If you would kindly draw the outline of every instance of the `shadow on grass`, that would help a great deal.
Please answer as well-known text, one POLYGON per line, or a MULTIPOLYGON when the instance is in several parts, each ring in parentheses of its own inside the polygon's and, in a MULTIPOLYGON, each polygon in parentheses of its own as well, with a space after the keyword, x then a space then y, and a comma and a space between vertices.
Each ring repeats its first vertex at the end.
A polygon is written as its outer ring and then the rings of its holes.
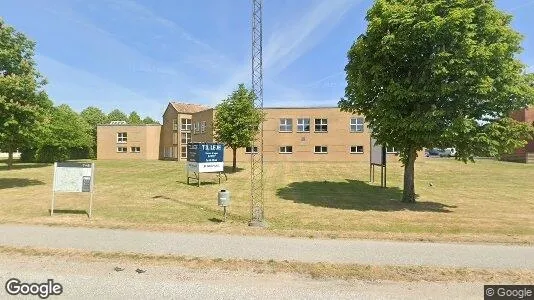
POLYGON ((5 189, 9 188, 22 187, 37 185, 42 185, 45 183, 39 180, 38 180, 22 178, 0 178, 0 189, 5 189))
MULTIPOLYGON (((205 181, 204 182, 202 178, 201 181, 200 185, 202 186, 206 185, 210 185, 219 184, 218 181, 218 179, 213 179, 216 181, 207 180, 205 181)), ((188 185, 186 180, 178 180, 175 182, 180 183, 186 185, 188 185)), ((191 186, 198 186, 198 184, 197 182, 192 180, 189 184, 191 186)))
POLYGON ((440 203, 426 201, 413 203, 404 203, 399 200, 402 198, 402 192, 399 188, 393 187, 381 188, 383 187, 371 185, 366 182, 348 179, 344 182, 316 181, 311 181, 295 182, 277 190, 277 195, 283 199, 301 203, 324 207, 341 209, 367 211, 369 210, 380 211, 400 211, 404 210, 426 212, 438 212, 447 213, 452 211, 448 208, 456 208, 456 206, 450 206, 440 203))
MULTIPOLYGON (((11 170, 31 169, 32 168, 40 168, 49 166, 51 164, 45 163, 14 163, 12 166, 11 170)), ((5 164, 1 164, 0 167, 0 171, 8 171, 7 163, 5 164)))
POLYGON ((215 223, 219 224, 217 223, 222 223, 223 221, 222 219, 216 218, 209 218, 211 219, 207 219, 211 222, 215 223))
MULTIPOLYGON (((54 209, 54 214, 76 214, 80 215, 82 214, 87 216, 88 217, 90 216, 86 210, 81 210, 63 209, 54 209)), ((49 209, 48 211, 50 215, 51 210, 49 209)))
POLYGON ((236 171, 234 173, 233 168, 230 164, 230 166, 224 166, 224 172, 228 174, 237 173, 245 170, 244 168, 236 167, 236 171))

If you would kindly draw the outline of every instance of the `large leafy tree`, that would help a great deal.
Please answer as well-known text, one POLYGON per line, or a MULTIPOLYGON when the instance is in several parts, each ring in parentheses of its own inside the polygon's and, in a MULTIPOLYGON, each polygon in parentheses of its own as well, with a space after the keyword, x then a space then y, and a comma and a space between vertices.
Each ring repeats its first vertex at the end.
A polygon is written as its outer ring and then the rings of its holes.
POLYGON ((91 148, 91 157, 95 157, 96 152, 97 140, 97 125, 105 124, 107 120, 106 115, 102 110, 93 106, 91 106, 84 109, 80 114, 81 118, 90 126, 90 135, 92 136, 93 144, 91 148))
POLYGON ((90 133, 92 128, 85 120, 67 105, 63 104, 49 110, 43 132, 39 139, 38 146, 35 153, 35 159, 39 161, 45 162, 64 161, 81 152, 86 153, 89 148, 93 145, 93 138, 90 133))
POLYGON ((129 114, 128 119, 128 123, 134 125, 138 125, 143 124, 143 122, 141 118, 137 112, 133 111, 129 114))
POLYGON ((52 104, 43 90, 43 87, 46 83, 36 69, 34 58, 34 51, 35 43, 27 38, 24 34, 16 31, 13 27, 9 26, 0 18, 0 144, 1 150, 8 152, 8 170, 12 167, 14 150, 28 146, 34 142, 46 111, 52 104))
POLYGON ((113 109, 107 116, 107 120, 108 122, 117 121, 124 121, 128 122, 128 116, 124 113, 118 109, 113 109))
POLYGON ((533 89, 526 82, 523 65, 517 58, 522 37, 510 27, 511 16, 499 11, 492 0, 409 0, 377 0, 367 14, 368 25, 366 33, 359 36, 348 52, 348 62, 345 69, 347 84, 344 98, 338 104, 343 111, 363 113, 377 141, 399 150, 404 167, 404 188, 402 201, 415 203, 414 165, 419 149, 435 147, 456 147, 458 158, 466 162, 482 149, 494 155, 504 151, 510 151, 529 137, 532 128, 512 121, 508 117, 512 111, 522 108, 533 101, 533 89))
POLYGON ((143 124, 160 124, 159 122, 155 120, 150 117, 146 116, 148 117, 146 117, 142 120, 143 124))
POLYGON ((250 146, 253 140, 259 131, 259 126, 264 119, 262 113, 254 107, 255 96, 253 92, 248 90, 244 84, 239 84, 237 89, 226 99, 216 106, 216 110, 214 123, 215 135, 216 140, 225 144, 229 148, 233 149, 233 170, 235 173, 237 167, 236 160, 236 153, 238 148, 250 146))

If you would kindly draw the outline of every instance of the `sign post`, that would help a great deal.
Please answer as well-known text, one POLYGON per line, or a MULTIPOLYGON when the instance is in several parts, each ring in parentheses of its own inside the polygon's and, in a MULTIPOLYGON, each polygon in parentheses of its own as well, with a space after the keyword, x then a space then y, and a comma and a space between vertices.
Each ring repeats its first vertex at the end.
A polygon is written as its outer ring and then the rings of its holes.
POLYGON ((381 187, 386 187, 386 178, 387 174, 386 159, 386 147, 377 144, 375 139, 371 137, 370 140, 371 149, 370 156, 370 182, 374 182, 375 166, 380 166, 381 176, 381 187))
POLYGON ((189 184, 191 179, 197 180, 197 185, 200 186, 201 182, 200 177, 200 173, 212 173, 217 172, 219 176, 219 185, 221 180, 221 175, 224 171, 224 144, 216 143, 188 143, 187 164, 187 184, 189 184), (194 177, 190 177, 190 173, 194 173, 194 177))
POLYGON ((90 219, 92 215, 92 206, 94 190, 94 163, 61 162, 63 163, 56 162, 54 165, 54 176, 50 214, 52 217, 54 211, 56 192, 67 192, 90 193, 90 198, 88 215, 90 219))

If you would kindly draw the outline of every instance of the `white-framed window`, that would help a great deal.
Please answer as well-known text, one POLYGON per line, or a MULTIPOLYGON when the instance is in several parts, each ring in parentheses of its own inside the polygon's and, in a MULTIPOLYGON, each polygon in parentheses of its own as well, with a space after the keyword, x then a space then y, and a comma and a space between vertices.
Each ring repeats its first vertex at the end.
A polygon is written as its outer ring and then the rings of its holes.
POLYGON ((165 147, 164 150, 164 157, 167 158, 172 158, 173 155, 171 154, 173 154, 172 151, 173 148, 171 147, 165 147))
POLYGON ((392 154, 397 153, 399 152, 393 147, 386 147, 386 153, 392 154))
POLYGON ((178 119, 173 119, 173 130, 178 130, 178 119))
POLYGON ((200 122, 195 122, 193 125, 193 134, 197 134, 199 131, 199 126, 200 128, 199 123, 200 122))
POLYGON ((127 132, 118 132, 117 135, 117 143, 127 143, 127 132))
POLYGON ((202 121, 200 127, 200 131, 201 133, 205 133, 206 129, 206 121, 202 121))
POLYGON ((139 153, 141 152, 141 148, 137 146, 138 147, 131 147, 131 150, 129 150, 133 153, 139 153))
POLYGON ((127 151, 127 147, 117 147, 117 152, 120 153, 126 153, 127 151))
POLYGON ((192 120, 187 118, 181 118, 181 130, 184 131, 190 131, 191 129, 192 120))
POLYGON ((328 123, 327 119, 319 118, 317 119, 315 119, 314 122, 315 128, 314 126, 315 132, 327 132, 328 130, 328 123))
POLYGON ((288 118, 281 118, 279 121, 279 132, 292 132, 292 119, 288 118))
POLYGON ((279 151, 279 153, 285 154, 289 154, 293 153, 292 148, 292 146, 280 146, 279 151))
POLYGON ((181 144, 185 145, 186 144, 191 142, 191 133, 189 132, 182 132, 181 135, 181 144))
POLYGON ((310 119, 308 118, 298 118, 297 121, 297 132, 310 132, 310 119))
POLYGON ((350 119, 350 132, 364 132, 364 118, 362 117, 355 117, 350 119))
POLYGON ((364 153, 364 146, 358 145, 354 145, 356 146, 350 146, 350 153, 353 154, 360 154, 364 153))
POLYGON ((177 132, 173 132, 173 144, 177 144, 178 142, 178 134, 177 132))
POLYGON ((314 149, 314 153, 320 154, 324 154, 328 152, 328 147, 326 146, 315 146, 314 149))
POLYGON ((254 148, 253 150, 252 147, 248 146, 250 147, 246 147, 245 149, 245 153, 247 154, 258 153, 258 147, 254 146, 253 148, 254 148))
POLYGON ((181 152, 180 157, 183 158, 187 158, 187 146, 181 146, 181 152))

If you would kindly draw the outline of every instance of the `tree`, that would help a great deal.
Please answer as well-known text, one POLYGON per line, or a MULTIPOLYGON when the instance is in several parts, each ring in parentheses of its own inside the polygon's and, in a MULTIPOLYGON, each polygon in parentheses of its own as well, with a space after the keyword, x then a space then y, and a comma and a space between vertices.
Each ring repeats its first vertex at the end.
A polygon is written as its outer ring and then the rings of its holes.
POLYGON ((129 124, 138 125, 143 124, 143 122, 141 118, 137 112, 133 111, 133 113, 132 111, 128 117, 128 122, 129 124))
POLYGON ((67 105, 64 104, 57 107, 52 108, 49 112, 46 125, 42 135, 39 140, 38 146, 35 150, 35 160, 42 162, 46 162, 63 161, 72 158, 85 158, 77 153, 87 153, 93 144, 93 138, 90 133, 92 127, 80 116, 67 105))
POLYGON ((216 110, 214 123, 215 137, 217 141, 225 143, 227 147, 233 149, 233 172, 236 172, 236 154, 237 148, 250 146, 253 140, 259 131, 259 124, 264 121, 264 116, 254 106, 255 96, 252 91, 248 91, 243 84, 239 84, 238 89, 233 92, 229 97, 216 106, 216 110))
POLYGON ((93 106, 89 106, 83 110, 80 114, 81 118, 90 126, 90 134, 92 137, 93 143, 91 149, 90 157, 96 157, 97 137, 97 125, 105 124, 107 120, 106 115, 98 108, 93 106))
POLYGON ((123 121, 128 122, 128 117, 123 112, 118 109, 114 109, 114 110, 110 112, 107 116, 107 120, 108 122, 117 121, 123 121))
POLYGON ((11 169, 13 161, 13 152, 32 143, 43 120, 45 112, 52 104, 42 87, 47 83, 36 70, 34 58, 35 43, 31 41, 24 35, 8 25, 0 18, 0 143, 2 150, 8 152, 8 169, 11 169))
POLYGON ((147 117, 144 118, 142 122, 144 123, 142 124, 160 124, 159 122, 147 116, 147 117))
POLYGON ((513 111, 524 107, 534 99, 533 87, 527 85, 523 65, 517 58, 522 37, 510 27, 511 17, 497 9, 493 1, 483 0, 432 1, 418 0, 407 1, 393 0, 377 0, 367 14, 368 25, 366 33, 359 36, 348 52, 348 62, 345 68, 347 83, 345 98, 340 100, 338 104, 343 111, 363 113, 377 142, 400 150, 400 159, 404 166, 404 187, 402 202, 415 202, 414 168, 417 152, 424 148, 441 147, 456 147, 457 157, 465 162, 473 160, 474 154, 482 148, 492 153, 507 151, 521 143, 530 135, 530 129, 506 118, 513 111))

